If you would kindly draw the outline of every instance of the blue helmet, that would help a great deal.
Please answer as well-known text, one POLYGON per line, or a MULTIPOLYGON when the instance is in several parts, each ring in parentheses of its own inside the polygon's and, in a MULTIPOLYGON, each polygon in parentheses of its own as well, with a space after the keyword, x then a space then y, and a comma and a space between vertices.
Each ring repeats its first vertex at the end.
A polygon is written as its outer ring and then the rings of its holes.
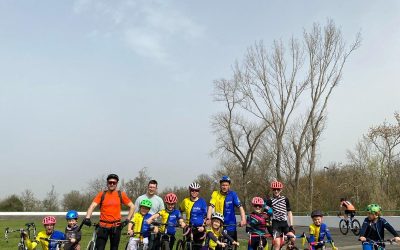
POLYGON ((79 215, 78 217, 78 212, 74 210, 69 210, 66 215, 66 219, 68 220, 73 219, 78 219, 79 215))
POLYGON ((220 183, 225 182, 231 183, 231 179, 227 176, 222 176, 221 180, 220 178, 220 183))

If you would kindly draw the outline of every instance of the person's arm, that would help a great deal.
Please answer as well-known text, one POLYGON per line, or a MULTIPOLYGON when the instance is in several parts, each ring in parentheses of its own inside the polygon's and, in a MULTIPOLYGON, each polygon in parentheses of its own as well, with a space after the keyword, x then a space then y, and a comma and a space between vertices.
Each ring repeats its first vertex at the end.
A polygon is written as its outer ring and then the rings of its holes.
POLYGON ((130 202, 129 202, 127 206, 129 207, 129 212, 126 219, 129 220, 131 220, 133 216, 135 210, 135 206, 132 201, 130 202))
POLYGON ((245 226, 247 224, 245 211, 244 210, 243 206, 240 206, 239 208, 241 219, 240 226, 245 226))
POLYGON ((385 220, 383 220, 383 224, 384 228, 385 228, 395 237, 399 238, 399 235, 395 229, 385 220))
POLYGON ((211 205, 208 206, 208 207, 206 219, 205 218, 206 222, 206 225, 210 226, 211 224, 211 217, 214 207, 211 205))
POLYGON ((228 239, 228 241, 229 241, 233 244, 239 246, 239 243, 234 240, 231 236, 226 233, 226 231, 222 231, 222 234, 224 238, 228 239))
POLYGON ((363 223, 360 231, 360 235, 359 240, 362 241, 366 241, 365 234, 367 229, 369 225, 368 218, 366 218, 363 223))
POLYGON ((294 223, 293 218, 292 211, 288 211, 287 214, 288 212, 288 220, 289 224, 288 222, 289 227, 292 227, 293 229, 293 225, 294 223))
POLYGON ((94 210, 98 204, 97 203, 93 201, 89 207, 86 213, 86 214, 85 218, 90 220, 91 217, 94 210))
POLYGON ((207 233, 206 237, 207 237, 215 242, 219 245, 223 247, 226 245, 224 242, 219 241, 217 237, 216 237, 211 231, 207 233))
POLYGON ((135 215, 134 215, 130 222, 128 224, 128 229, 127 231, 128 235, 132 236, 133 234, 133 230, 134 226, 135 222, 134 224, 135 215))
POLYGON ((39 241, 40 241, 40 236, 38 235, 35 239, 35 241, 31 241, 28 236, 27 234, 25 235, 24 236, 24 241, 28 250, 32 250, 36 249, 37 246, 39 241))
POLYGON ((147 223, 150 224, 161 215, 159 213, 155 213, 155 214, 151 216, 151 217, 146 220, 147 223))

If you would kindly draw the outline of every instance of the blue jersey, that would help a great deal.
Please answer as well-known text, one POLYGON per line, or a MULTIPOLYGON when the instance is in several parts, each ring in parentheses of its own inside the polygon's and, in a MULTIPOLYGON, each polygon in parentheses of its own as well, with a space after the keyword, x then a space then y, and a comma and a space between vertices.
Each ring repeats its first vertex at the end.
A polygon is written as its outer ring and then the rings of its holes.
POLYGON ((236 231, 236 224, 235 207, 241 207, 241 203, 235 191, 228 191, 227 194, 224 194, 219 191, 214 191, 211 196, 210 205, 214 207, 216 213, 217 212, 222 213, 224 216, 224 225, 230 225, 226 227, 227 232, 228 231, 236 231))
POLYGON ((196 201, 191 201, 190 198, 186 198, 181 202, 180 206, 180 210, 184 213, 186 214, 186 223, 190 224, 197 227, 203 225, 205 217, 206 217, 207 213, 207 205, 206 201, 202 198, 200 198, 196 201))
MULTIPOLYGON (((179 224, 178 223, 178 220, 182 218, 181 213, 179 210, 175 209, 171 211, 164 209, 165 210, 161 210, 159 213, 162 219, 161 222, 167 224, 167 234, 171 235, 175 235, 176 231, 176 229, 175 225, 179 224)), ((165 226, 162 226, 160 229, 161 232, 165 232, 165 226)))
POLYGON ((53 241, 51 241, 52 239, 55 240, 65 240, 66 238, 65 239, 65 234, 59 231, 54 231, 51 235, 49 239, 50 239, 49 244, 49 250, 56 250, 57 248, 57 242, 53 241))

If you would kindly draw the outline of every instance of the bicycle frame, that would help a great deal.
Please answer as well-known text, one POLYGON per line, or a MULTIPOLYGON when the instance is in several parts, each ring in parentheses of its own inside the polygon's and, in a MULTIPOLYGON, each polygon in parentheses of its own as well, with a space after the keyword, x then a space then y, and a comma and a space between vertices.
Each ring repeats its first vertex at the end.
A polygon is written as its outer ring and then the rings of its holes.
POLYGON ((20 241, 18 243, 18 249, 22 249, 26 250, 27 248, 24 241, 24 232, 25 230, 23 228, 15 230, 16 229, 11 229, 8 227, 6 228, 5 229, 5 238, 7 243, 8 241, 8 235, 9 233, 18 232, 20 233, 20 241))
POLYGON ((249 233, 249 240, 251 240, 253 238, 259 238, 259 243, 257 247, 257 250, 263 250, 265 246, 267 250, 268 248, 268 237, 266 237, 270 234, 263 234, 253 233, 249 233), (264 238, 266 241, 265 245, 264 247, 263 240, 264 238))
POLYGON ((385 243, 389 243, 391 245, 396 242, 392 239, 391 239, 380 241, 376 241, 369 239, 367 239, 367 241, 362 242, 362 249, 365 250, 374 250, 376 246, 378 250, 385 250, 385 243))

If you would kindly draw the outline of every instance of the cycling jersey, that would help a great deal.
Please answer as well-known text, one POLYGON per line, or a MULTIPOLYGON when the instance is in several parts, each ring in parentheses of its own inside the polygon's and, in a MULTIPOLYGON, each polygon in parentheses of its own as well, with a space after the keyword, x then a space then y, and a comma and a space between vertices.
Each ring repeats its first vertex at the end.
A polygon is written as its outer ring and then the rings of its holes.
MULTIPOLYGON (((142 236, 145 237, 149 237, 150 235, 150 225, 145 221, 148 219, 153 215, 149 213, 142 215, 141 213, 137 212, 138 213, 134 213, 134 215, 132 219, 130 220, 134 223, 133 232, 137 233, 138 232, 142 233, 142 236)), ((139 238, 138 234, 137 236, 136 234, 135 237, 139 238)))
POLYGON ((368 239, 375 241, 383 241, 384 239, 384 229, 386 228, 389 232, 393 234, 394 237, 399 237, 399 235, 393 227, 383 218, 379 217, 377 221, 376 222, 370 221, 367 216, 364 221, 360 232, 360 236, 362 236, 368 239))
POLYGON ((211 229, 208 229, 206 232, 206 237, 205 244, 204 246, 209 249, 213 249, 214 250, 218 246, 217 242, 218 240, 222 241, 222 237, 227 238, 229 242, 234 242, 233 238, 229 236, 225 230, 224 231, 220 230, 215 231, 211 229))
POLYGON ((344 209, 350 211, 354 211, 356 210, 353 204, 348 201, 342 201, 340 205, 340 206, 346 208, 344 209))
POLYGON ((315 242, 324 241, 325 236, 326 236, 328 241, 332 241, 332 238, 329 230, 326 224, 322 222, 320 226, 316 226, 315 224, 311 224, 309 227, 309 232, 310 236, 308 240, 311 244, 311 242, 315 242))
POLYGON ((264 212, 259 213, 255 212, 253 212, 248 215, 246 220, 248 224, 248 227, 246 227, 246 232, 251 233, 253 233, 261 235, 267 233, 267 229, 270 234, 272 234, 272 231, 270 227, 271 225, 270 215, 264 212))
POLYGON ((37 245, 40 243, 42 250, 55 250, 57 246, 56 242, 47 241, 50 239, 60 240, 64 240, 66 239, 64 233, 63 233, 59 231, 54 231, 51 235, 47 235, 46 231, 42 231, 37 234, 37 235, 34 241, 31 241, 28 237, 25 241, 26 247, 27 245, 28 250, 31 250, 36 249, 37 245))
POLYGON ((205 200, 206 199, 200 198, 196 201, 193 201, 188 197, 181 202, 180 206, 180 210, 181 212, 186 214, 186 223, 197 227, 198 226, 202 226, 204 222, 204 218, 206 217, 207 213, 207 204, 205 200))
MULTIPOLYGON (((178 220, 182 218, 182 216, 179 210, 175 209, 171 211, 167 211, 166 209, 159 211, 159 214, 161 218, 161 222, 164 223, 168 224, 167 227, 167 234, 171 235, 175 235, 176 231, 176 229, 175 225, 179 224, 178 223, 178 220)), ((160 230, 161 232, 165 232, 165 227, 164 225, 160 227, 160 230)))
POLYGON ((283 196, 279 196, 277 197, 273 197, 267 200, 266 205, 272 208, 273 212, 273 220, 280 221, 287 221, 288 217, 287 216, 287 212, 291 211, 291 209, 289 201, 287 197, 283 196))
POLYGON ((236 225, 235 206, 237 207, 241 207, 241 203, 235 191, 228 191, 227 194, 224 194, 219 191, 214 191, 211 197, 210 204, 213 208, 214 206, 215 212, 223 213, 224 217, 224 225, 230 225, 226 227, 227 232, 228 231, 236 231, 236 225))
POLYGON ((71 228, 68 225, 65 230, 65 235, 66 239, 76 238, 76 242, 72 243, 72 242, 64 244, 64 250, 73 250, 77 248, 81 239, 81 232, 78 225, 76 225, 71 228))
MULTIPOLYGON (((120 222, 121 218, 121 209, 120 198, 117 190, 113 191, 103 191, 107 192, 102 203, 100 210, 100 226, 105 228, 109 228, 113 227, 120 222)), ((128 197, 125 192, 121 192, 122 200, 123 204, 127 205, 132 201, 128 197)), ((94 198, 93 202, 100 204, 103 192, 99 192, 95 198, 94 198)))

